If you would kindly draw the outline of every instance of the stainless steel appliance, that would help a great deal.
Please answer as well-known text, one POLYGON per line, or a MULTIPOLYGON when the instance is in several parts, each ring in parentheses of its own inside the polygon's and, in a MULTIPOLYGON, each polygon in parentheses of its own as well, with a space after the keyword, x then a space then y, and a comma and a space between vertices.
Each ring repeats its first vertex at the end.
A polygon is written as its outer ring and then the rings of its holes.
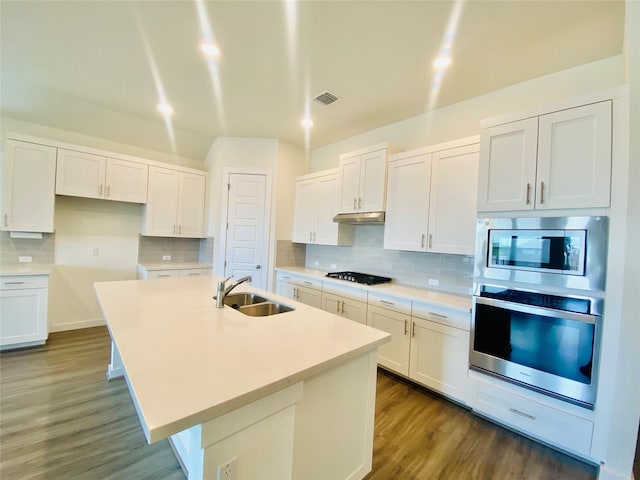
POLYGON ((391 282, 392 278, 386 277, 373 275, 356 272, 346 271, 342 272, 330 272, 326 275, 327 277, 358 283, 370 285, 374 285, 378 284, 391 282))
POLYGON ((478 221, 474 281, 474 291, 469 362, 471 368, 587 408, 593 408, 596 393, 605 287, 608 221, 607 217, 566 217, 562 218, 516 218, 482 219, 478 221))

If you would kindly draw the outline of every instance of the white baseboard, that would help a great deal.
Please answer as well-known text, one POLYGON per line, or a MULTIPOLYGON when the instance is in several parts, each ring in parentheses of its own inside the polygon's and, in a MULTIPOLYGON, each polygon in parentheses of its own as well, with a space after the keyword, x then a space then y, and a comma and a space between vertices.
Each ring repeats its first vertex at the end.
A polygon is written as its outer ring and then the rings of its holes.
POLYGON ((48 329, 49 333, 53 332, 57 332, 88 328, 99 326, 105 326, 104 318, 98 318, 84 321, 63 323, 54 325, 49 325, 48 329))

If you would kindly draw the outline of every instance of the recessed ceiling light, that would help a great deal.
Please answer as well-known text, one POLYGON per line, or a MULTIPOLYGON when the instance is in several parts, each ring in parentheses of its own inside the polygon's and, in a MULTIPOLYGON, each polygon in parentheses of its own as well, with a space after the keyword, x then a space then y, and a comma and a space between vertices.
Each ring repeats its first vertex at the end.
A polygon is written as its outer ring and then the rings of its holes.
POLYGON ((451 58, 446 56, 441 56, 443 57, 439 57, 434 60, 433 65, 436 68, 444 68, 448 66, 452 63, 452 59, 451 58))
POLYGON ((312 127, 314 123, 311 117, 305 116, 307 117, 303 117, 301 124, 305 129, 308 129, 312 127))
POLYGON ((172 106, 167 103, 162 102, 157 105, 158 110, 164 115, 172 115, 174 112, 172 106))
POLYGON ((216 45, 211 42, 206 41, 201 43, 200 47, 203 52, 209 57, 213 57, 215 58, 219 57, 221 53, 220 49, 216 45))

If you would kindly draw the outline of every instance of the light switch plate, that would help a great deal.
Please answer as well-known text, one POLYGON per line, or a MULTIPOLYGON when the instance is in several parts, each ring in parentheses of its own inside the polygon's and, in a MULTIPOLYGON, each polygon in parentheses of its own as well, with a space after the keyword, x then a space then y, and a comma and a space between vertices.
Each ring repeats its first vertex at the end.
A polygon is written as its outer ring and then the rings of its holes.
POLYGON ((19 256, 19 263, 28 263, 32 262, 32 256, 19 256))
POLYGON ((431 286, 438 286, 439 284, 439 280, 437 279, 430 279, 432 278, 428 279, 428 285, 431 286))
POLYGON ((162 260, 165 261, 170 261, 171 259, 171 255, 163 255, 162 260))

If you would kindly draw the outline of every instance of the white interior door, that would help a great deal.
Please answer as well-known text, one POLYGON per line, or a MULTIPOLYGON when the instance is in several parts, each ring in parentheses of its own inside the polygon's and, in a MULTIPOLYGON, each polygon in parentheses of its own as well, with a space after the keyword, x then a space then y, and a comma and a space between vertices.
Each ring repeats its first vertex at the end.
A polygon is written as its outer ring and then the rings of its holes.
POLYGON ((266 267, 267 263, 265 242, 268 238, 266 211, 266 176, 259 174, 246 174, 230 173, 228 179, 227 224, 225 250, 225 276, 233 275, 235 279, 248 275, 252 275, 252 284, 258 288, 267 289, 266 267))

